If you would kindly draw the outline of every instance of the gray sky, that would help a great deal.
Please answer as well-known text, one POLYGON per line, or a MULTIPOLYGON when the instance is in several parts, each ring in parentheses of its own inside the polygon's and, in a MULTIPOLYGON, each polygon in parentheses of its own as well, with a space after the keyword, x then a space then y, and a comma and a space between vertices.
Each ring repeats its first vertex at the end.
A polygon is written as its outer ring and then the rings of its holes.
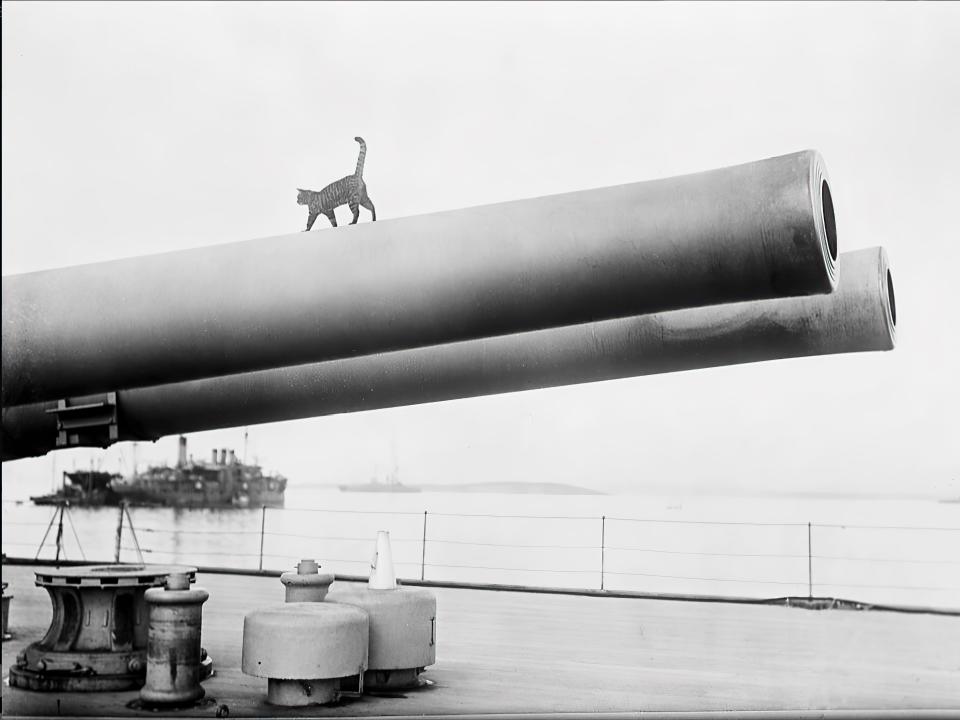
MULTIPOLYGON (((358 133, 370 145, 364 175, 381 219, 643 180, 730 165, 812 147, 824 153, 835 202, 841 251, 883 244, 889 253, 896 286, 899 347, 892 353, 829 357, 722 368, 252 427, 249 445, 263 463, 299 482, 361 481, 390 469, 394 444, 403 481, 549 480, 615 490, 724 493, 827 491, 858 494, 960 495, 960 353, 957 213, 960 110, 960 4, 485 4, 5 3, 3 7, 2 249, 3 275, 300 231, 307 211, 295 203, 295 187, 319 188, 355 168, 358 133)), ((4 464, 4 482, 51 477, 51 457, 4 464)), ((242 429, 193 435, 197 454, 216 444, 242 448, 242 429)), ((175 458, 174 438, 138 448, 140 461, 175 458)), ((60 470, 104 454, 77 450, 55 454, 60 470)), ((130 467, 129 445, 105 452, 105 468, 130 467)))

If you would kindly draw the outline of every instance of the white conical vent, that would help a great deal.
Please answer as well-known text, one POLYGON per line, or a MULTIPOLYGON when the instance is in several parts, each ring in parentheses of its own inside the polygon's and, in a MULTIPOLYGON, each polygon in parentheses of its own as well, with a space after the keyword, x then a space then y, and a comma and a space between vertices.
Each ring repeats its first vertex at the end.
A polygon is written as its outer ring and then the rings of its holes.
POLYGON ((371 571, 368 584, 371 589, 387 590, 396 588, 396 580, 394 571, 389 532, 381 530, 377 534, 376 548, 371 563, 371 571))

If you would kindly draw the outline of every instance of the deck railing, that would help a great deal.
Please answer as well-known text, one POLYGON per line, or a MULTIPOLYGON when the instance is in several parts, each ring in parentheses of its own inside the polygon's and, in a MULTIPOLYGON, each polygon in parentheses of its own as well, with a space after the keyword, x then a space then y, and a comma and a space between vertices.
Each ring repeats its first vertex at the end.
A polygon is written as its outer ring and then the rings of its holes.
MULTIPOLYGON (((390 529, 397 575, 401 580, 439 584, 505 585, 534 588, 553 587, 587 591, 643 591, 654 595, 780 597, 894 598, 896 603, 958 608, 960 601, 960 527, 644 518, 640 517, 372 511, 333 509, 263 509, 245 514, 248 527, 204 528, 162 527, 145 508, 120 509, 117 520, 114 561, 176 562, 253 571, 286 571, 302 557, 313 557, 340 576, 366 576, 376 529, 390 529)), ((6 520, 3 543, 7 555, 62 558, 66 559, 67 539, 75 539, 74 559, 98 541, 79 536, 69 509, 58 508, 48 523, 6 520)))

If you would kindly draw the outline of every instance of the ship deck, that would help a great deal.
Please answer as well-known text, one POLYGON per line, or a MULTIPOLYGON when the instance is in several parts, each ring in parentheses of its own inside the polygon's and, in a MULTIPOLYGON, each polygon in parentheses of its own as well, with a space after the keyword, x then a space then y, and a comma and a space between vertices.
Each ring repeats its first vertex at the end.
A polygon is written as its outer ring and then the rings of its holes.
MULTIPOLYGON (((905 717, 960 717, 960 617, 936 614, 841 610, 810 610, 780 606, 437 588, 438 626, 437 662, 423 674, 430 684, 418 690, 345 699, 332 706, 284 709, 265 704, 266 681, 240 673, 243 614, 283 599, 283 590, 278 578, 200 573, 196 583, 211 592, 203 612, 203 645, 214 659, 215 675, 203 682, 209 703, 164 715, 178 717, 214 717, 218 706, 227 705, 230 717, 346 717, 508 714, 525 713, 636 713, 643 718, 689 710, 708 716, 715 711, 774 710, 770 717, 826 717, 819 710, 840 710, 839 714, 881 718, 880 708, 905 717)), ((36 693, 5 685, 2 690, 3 716, 157 716, 127 707, 138 695, 136 691, 116 693, 36 693)), ((14 637, 2 644, 3 669, 8 669, 22 648, 41 637, 52 616, 46 591, 33 585, 34 568, 5 564, 2 576, 13 596, 9 625, 14 637)))

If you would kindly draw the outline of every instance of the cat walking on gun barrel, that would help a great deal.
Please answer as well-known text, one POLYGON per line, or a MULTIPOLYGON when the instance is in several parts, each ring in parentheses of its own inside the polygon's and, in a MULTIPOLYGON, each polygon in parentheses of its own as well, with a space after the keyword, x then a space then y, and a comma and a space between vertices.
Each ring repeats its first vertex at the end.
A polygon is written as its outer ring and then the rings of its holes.
POLYGON ((360 145, 360 149, 355 173, 344 177, 328 185, 320 191, 315 191, 298 188, 297 204, 308 206, 309 214, 305 231, 309 231, 321 213, 328 217, 333 227, 338 227, 334 209, 347 203, 353 215, 351 224, 357 224, 359 216, 359 207, 362 206, 372 213, 372 221, 376 221, 376 213, 374 205, 370 199, 362 175, 367 148, 364 140, 359 136, 354 138, 360 145))

